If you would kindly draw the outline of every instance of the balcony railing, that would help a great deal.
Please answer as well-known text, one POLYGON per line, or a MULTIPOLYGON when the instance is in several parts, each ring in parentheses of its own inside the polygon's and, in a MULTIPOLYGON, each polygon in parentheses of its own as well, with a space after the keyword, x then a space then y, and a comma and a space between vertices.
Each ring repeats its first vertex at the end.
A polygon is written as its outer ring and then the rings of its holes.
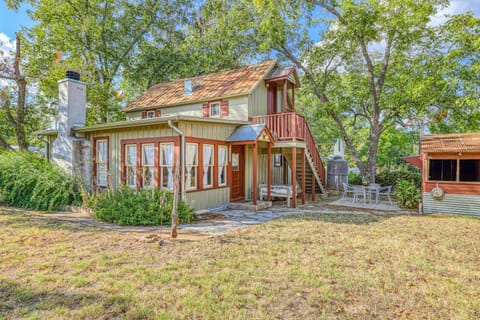
POLYGON ((285 112, 276 114, 252 117, 251 120, 254 124, 266 124, 269 129, 277 140, 278 141, 303 141, 307 144, 307 149, 310 153, 315 166, 323 184, 325 183, 325 169, 319 153, 317 149, 312 135, 305 117, 294 112, 285 112))

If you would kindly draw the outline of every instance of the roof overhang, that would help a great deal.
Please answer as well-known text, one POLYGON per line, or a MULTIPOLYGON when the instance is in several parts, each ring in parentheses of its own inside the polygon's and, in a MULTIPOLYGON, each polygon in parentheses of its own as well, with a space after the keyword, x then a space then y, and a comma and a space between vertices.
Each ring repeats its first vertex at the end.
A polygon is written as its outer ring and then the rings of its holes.
POLYGON ((244 125, 235 129, 235 130, 226 141, 232 144, 253 144, 262 141, 269 143, 275 143, 273 136, 268 128, 265 124, 247 124, 249 125, 244 125))

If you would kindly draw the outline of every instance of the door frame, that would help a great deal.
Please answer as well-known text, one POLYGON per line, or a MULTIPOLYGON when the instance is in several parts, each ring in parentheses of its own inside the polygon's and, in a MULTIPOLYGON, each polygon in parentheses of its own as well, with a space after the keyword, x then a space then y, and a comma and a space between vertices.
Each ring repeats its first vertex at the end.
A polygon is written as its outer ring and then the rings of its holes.
POLYGON ((230 201, 232 202, 245 201, 245 145, 231 145, 231 154, 230 171, 231 182, 230 187, 230 201), (233 189, 234 185, 233 172, 233 160, 234 148, 237 149, 238 147, 238 152, 234 152, 239 154, 239 172, 240 178, 239 180, 240 196, 233 198, 233 189))

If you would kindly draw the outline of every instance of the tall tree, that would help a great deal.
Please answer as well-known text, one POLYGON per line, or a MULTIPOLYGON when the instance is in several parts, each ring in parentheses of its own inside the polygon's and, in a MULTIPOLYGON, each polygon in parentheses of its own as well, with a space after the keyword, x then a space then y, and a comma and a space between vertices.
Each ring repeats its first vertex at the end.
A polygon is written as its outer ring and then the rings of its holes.
POLYGON ((167 34, 174 32, 182 23, 187 0, 131 1, 121 0, 74 0, 62 1, 36 0, 10 0, 12 8, 24 2, 32 6, 30 17, 38 23, 30 30, 23 30, 26 34, 29 68, 32 73, 42 77, 40 88, 47 98, 55 99, 57 95, 56 80, 67 69, 74 69, 81 72, 83 80, 89 84, 88 96, 89 106, 87 117, 88 123, 104 122, 122 117, 119 112, 120 102, 115 97, 115 92, 119 85, 122 71, 130 66, 130 62, 141 46, 162 33, 167 34))
MULTIPOLYGON (((21 70, 22 55, 21 48, 21 38, 17 32, 15 43, 15 54, 12 60, 9 55, 3 52, 0 52, 0 78, 14 82, 15 84, 16 107, 12 109, 12 98, 8 87, 4 87, 0 88, 0 115, 6 123, 5 129, 12 128, 15 133, 16 139, 18 146, 22 151, 28 148, 28 143, 26 135, 25 126, 26 97, 27 93, 27 81, 25 76, 21 70)), ((12 149, 7 137, 2 136, 2 131, 0 131, 0 145, 4 148, 12 149)))

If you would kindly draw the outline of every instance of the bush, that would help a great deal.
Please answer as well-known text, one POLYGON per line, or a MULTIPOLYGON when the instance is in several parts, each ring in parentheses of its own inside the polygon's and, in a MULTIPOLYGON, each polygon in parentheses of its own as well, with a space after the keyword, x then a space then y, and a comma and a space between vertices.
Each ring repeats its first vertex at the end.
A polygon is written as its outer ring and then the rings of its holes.
POLYGON ((80 190, 80 183, 62 169, 47 161, 43 156, 29 152, 13 152, 9 151, 0 153, 0 193, 3 200, 9 205, 30 209, 48 211, 61 209, 68 205, 77 205, 81 203, 80 190))
POLYGON ((414 182, 409 180, 403 180, 398 182, 395 188, 394 194, 400 207, 413 209, 418 208, 419 203, 421 198, 421 192, 420 188, 416 186, 414 182))
POLYGON ((376 183, 383 185, 389 185, 396 186, 399 182, 404 180, 412 182, 416 187, 420 188, 421 184, 421 173, 419 169, 410 165, 404 165, 399 167, 395 170, 385 170, 381 172, 376 175, 376 183))
MULTIPOLYGON (((103 194, 99 194, 94 206, 96 219, 107 222, 122 225, 171 225, 171 214, 173 202, 173 195, 170 191, 154 189, 137 191, 124 186, 118 190, 110 191, 103 194)), ((195 221, 195 216, 193 212, 183 201, 179 200, 178 205, 178 211, 180 223, 186 223, 195 221)))

